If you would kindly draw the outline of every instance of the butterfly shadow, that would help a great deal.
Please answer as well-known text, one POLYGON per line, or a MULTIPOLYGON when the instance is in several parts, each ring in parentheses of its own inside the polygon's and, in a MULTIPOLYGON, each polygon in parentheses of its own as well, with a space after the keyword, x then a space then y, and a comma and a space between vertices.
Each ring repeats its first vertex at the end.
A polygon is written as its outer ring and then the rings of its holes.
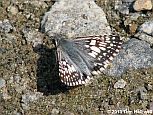
POLYGON ((65 85, 61 83, 59 75, 59 71, 57 58, 56 53, 56 48, 49 49, 49 48, 43 45, 39 45, 34 48, 34 51, 39 54, 40 57, 39 58, 37 62, 37 89, 38 91, 43 93, 45 95, 55 95, 59 93, 60 93, 69 92, 67 91, 71 88, 65 86, 65 85))

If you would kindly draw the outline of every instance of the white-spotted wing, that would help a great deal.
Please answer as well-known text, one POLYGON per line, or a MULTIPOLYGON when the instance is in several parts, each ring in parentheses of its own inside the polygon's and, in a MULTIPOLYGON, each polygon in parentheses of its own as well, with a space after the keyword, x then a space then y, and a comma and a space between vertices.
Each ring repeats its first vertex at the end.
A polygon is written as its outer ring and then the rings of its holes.
POLYGON ((122 41, 118 35, 115 35, 114 34, 110 35, 96 36, 80 37, 74 40, 69 40, 62 38, 55 39, 55 40, 57 43, 57 50, 59 65, 59 75, 63 83, 69 86, 75 86, 85 84, 91 79, 93 75, 96 75, 102 73, 103 71, 112 60, 113 60, 114 56, 116 56, 121 48, 122 42, 122 41))

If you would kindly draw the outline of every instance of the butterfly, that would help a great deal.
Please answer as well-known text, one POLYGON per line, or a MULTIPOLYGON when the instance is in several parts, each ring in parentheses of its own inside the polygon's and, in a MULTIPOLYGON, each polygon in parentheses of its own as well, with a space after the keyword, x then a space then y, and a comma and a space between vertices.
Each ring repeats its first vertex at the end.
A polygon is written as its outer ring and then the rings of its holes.
POLYGON ((103 72, 104 70, 113 59, 118 53, 120 51, 122 43, 122 41, 118 35, 112 34, 110 35, 94 36, 80 37, 76 37, 78 38, 72 40, 68 39, 67 40, 65 36, 59 36, 59 35, 53 38, 55 42, 55 45, 57 50, 59 70, 59 75, 62 83, 63 83, 68 86, 75 86, 82 85, 87 83, 92 79, 94 75, 97 75, 103 72))

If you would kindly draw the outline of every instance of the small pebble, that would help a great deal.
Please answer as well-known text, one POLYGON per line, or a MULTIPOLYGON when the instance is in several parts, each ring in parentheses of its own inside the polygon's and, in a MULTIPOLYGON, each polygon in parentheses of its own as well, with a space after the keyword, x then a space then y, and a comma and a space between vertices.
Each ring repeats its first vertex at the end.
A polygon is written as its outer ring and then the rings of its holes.
POLYGON ((0 88, 3 88, 5 86, 6 82, 4 79, 0 78, 0 88))
POLYGON ((65 115, 74 115, 74 113, 68 111, 63 114, 65 115))
POLYGON ((33 43, 33 47, 35 47, 40 44, 42 44, 42 41, 43 35, 36 30, 32 30, 29 28, 25 27, 22 31, 27 42, 32 42, 33 43))
POLYGON ((13 15, 17 15, 18 11, 19 12, 17 7, 15 6, 11 6, 13 5, 9 6, 7 10, 13 15))
POLYGON ((115 9, 119 11, 120 13, 125 14, 126 14, 126 15, 130 13, 131 8, 131 4, 132 4, 134 0, 116 0, 115 3, 115 9))
POLYGON ((8 19, 4 19, 3 21, 0 21, 0 32, 2 32, 7 33, 12 31, 13 29, 13 27, 8 19))
POLYGON ((59 112, 59 110, 55 108, 53 108, 51 112, 53 115, 56 114, 60 113, 59 112))
POLYGON ((151 10, 152 8, 152 4, 151 0, 136 0, 133 6, 134 10, 137 11, 147 10, 151 10))
POLYGON ((133 35, 134 35, 137 29, 138 25, 134 22, 133 21, 130 25, 129 23, 129 32, 133 35))
POLYGON ((115 89, 120 88, 124 88, 126 84, 126 80, 125 82, 122 78, 121 80, 119 80, 114 84, 114 88, 117 88, 115 89))
POLYGON ((144 23, 139 27, 138 32, 138 33, 133 36, 137 37, 142 40, 146 41, 151 44, 153 44, 153 20, 149 20, 151 21, 148 21, 144 23))
POLYGON ((140 15, 139 13, 130 13, 130 19, 134 21, 137 21, 140 15))
POLYGON ((147 90, 153 91, 151 90, 153 90, 153 86, 149 84, 148 83, 147 90))
POLYGON ((30 92, 23 95, 22 96, 22 100, 21 101, 26 104, 29 104, 27 103, 32 102, 38 100, 41 96, 42 98, 42 93, 38 92, 32 92, 30 93, 30 92))
POLYGON ((136 91, 139 99, 142 100, 148 99, 147 93, 147 89, 146 91, 145 87, 139 87, 136 91))
POLYGON ((139 31, 146 33, 153 36, 153 20, 149 20, 151 21, 148 21, 144 23, 140 26, 139 31))
POLYGON ((145 87, 147 91, 152 91, 153 89, 152 85, 145 83, 144 86, 145 87))
POLYGON ((150 111, 151 109, 153 113, 153 102, 150 102, 149 107, 150 111))

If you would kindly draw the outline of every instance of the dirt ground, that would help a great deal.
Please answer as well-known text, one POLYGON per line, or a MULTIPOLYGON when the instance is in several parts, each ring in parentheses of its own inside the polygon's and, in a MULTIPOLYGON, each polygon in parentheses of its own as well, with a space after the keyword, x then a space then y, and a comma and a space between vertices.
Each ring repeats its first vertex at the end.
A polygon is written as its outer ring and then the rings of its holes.
MULTIPOLYGON (((149 112, 153 114, 153 68, 144 68, 137 70, 130 70, 120 77, 112 77, 104 75, 95 80, 89 85, 85 86, 81 86, 73 88, 68 88, 64 86, 60 86, 55 80, 55 84, 49 76, 53 74, 52 69, 56 64, 51 62, 55 62, 56 58, 54 53, 54 49, 50 50, 53 45, 45 36, 42 36, 43 45, 40 45, 36 47, 33 46, 32 42, 27 41, 22 30, 26 27, 30 28, 30 30, 40 30, 40 24, 43 14, 55 3, 47 0, 40 5, 36 3, 32 2, 27 2, 24 0, 18 0, 18 2, 13 3, 13 0, 2 0, 0 3, 0 20, 8 19, 14 27, 7 33, 3 32, 0 33, 0 82, 0 114, 3 115, 48 115, 52 114, 71 115, 82 115, 115 114, 121 114, 132 111, 133 112, 149 112), (121 78, 125 80, 127 85, 123 88, 119 89, 114 88, 114 84, 121 78), (12 5, 14 9, 12 11, 12 5)), ((96 3, 103 8, 107 15, 108 20, 112 28, 114 28, 124 36, 131 36, 136 32, 132 30, 128 32, 121 32, 122 29, 131 29, 115 24, 125 16, 119 16, 118 20, 110 18, 109 13, 111 9, 112 11, 113 2, 109 1, 105 3, 101 0, 96 3)), ((150 17, 141 18, 135 22, 138 26, 147 20, 152 19, 152 10, 144 13, 150 14, 150 17)))

